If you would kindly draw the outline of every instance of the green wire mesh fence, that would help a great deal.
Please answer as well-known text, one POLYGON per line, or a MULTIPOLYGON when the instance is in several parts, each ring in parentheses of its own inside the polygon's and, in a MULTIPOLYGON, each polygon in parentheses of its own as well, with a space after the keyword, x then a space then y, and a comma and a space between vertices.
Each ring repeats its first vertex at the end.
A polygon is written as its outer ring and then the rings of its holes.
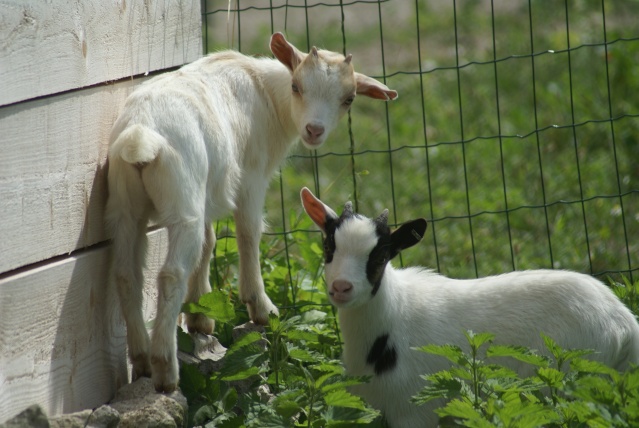
MULTIPOLYGON (((548 268, 576 270, 601 277, 637 279, 639 267, 639 100, 639 2, 622 0, 562 1, 390 1, 284 1, 210 0, 203 2, 205 48, 207 52, 230 48, 254 55, 267 55, 270 33, 281 30, 301 50, 315 46, 351 54, 357 70, 377 78, 399 92, 399 100, 386 104, 357 99, 350 113, 321 149, 310 153, 299 144, 270 187, 265 213, 269 227, 264 239, 265 278, 278 277, 290 288, 286 304, 297 305, 297 292, 321 276, 321 258, 317 256, 320 236, 303 215, 298 191, 306 185, 330 205, 338 208, 351 199, 359 212, 372 217, 388 207, 395 225, 420 216, 430 221, 424 242, 404 254, 400 263, 426 266, 456 278, 481 276, 519 269, 548 268), (277 256, 283 259, 282 272, 268 260, 277 256), (310 272, 310 279, 296 277, 298 266, 310 272)), ((234 262, 232 221, 218 222, 218 262, 234 262)), ((229 273, 218 273, 218 279, 225 280, 229 273)))

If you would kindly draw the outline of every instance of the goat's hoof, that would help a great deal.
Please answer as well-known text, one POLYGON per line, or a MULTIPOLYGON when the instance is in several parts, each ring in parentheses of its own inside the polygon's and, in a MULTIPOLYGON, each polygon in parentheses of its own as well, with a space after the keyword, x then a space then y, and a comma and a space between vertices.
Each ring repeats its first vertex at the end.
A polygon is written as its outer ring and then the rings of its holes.
POLYGON ((170 359, 168 360, 163 357, 152 357, 151 362, 153 370, 152 378, 155 389, 158 393, 171 393, 177 389, 178 379, 179 379, 178 374, 177 361, 170 359))
POLYGON ((267 325, 269 318, 269 314, 273 314, 279 317, 279 312, 277 308, 271 301, 268 297, 261 299, 257 299, 253 302, 247 303, 247 307, 249 312, 250 319, 256 324, 261 325, 267 325))
POLYGON ((132 382, 142 377, 151 377, 152 374, 150 362, 148 355, 146 353, 135 356, 131 356, 132 372, 132 382))
POLYGON ((202 314, 186 314, 186 323, 189 333, 201 333, 207 335, 212 335, 214 330, 215 324, 214 320, 210 319, 206 315, 202 314))
POLYGON ((154 381, 154 386, 157 393, 165 394, 169 394, 173 392, 177 389, 177 384, 156 384, 154 381))

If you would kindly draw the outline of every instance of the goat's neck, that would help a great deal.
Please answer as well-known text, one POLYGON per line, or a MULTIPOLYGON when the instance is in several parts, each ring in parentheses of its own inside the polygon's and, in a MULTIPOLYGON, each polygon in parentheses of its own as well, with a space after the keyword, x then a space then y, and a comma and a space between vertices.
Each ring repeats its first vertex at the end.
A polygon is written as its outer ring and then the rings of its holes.
POLYGON ((273 60, 273 66, 268 68, 260 69, 264 89, 271 101, 282 129, 286 136, 287 143, 292 143, 298 135, 298 133, 291 117, 291 90, 292 78, 288 69, 276 60, 273 60))

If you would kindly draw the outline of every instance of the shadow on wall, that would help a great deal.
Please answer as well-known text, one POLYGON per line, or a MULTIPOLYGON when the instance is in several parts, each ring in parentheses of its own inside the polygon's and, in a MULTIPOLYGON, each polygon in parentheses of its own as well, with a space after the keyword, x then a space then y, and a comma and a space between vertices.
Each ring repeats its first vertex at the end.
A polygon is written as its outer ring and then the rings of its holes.
MULTIPOLYGON (((128 372, 126 356, 126 333, 115 291, 109 285, 108 277, 109 261, 109 246, 104 242, 84 250, 64 261, 72 271, 69 276, 69 285, 59 307, 59 321, 51 355, 49 383, 50 413, 67 413, 98 406, 110 400, 117 389, 128 381, 128 372)), ((103 212, 106 192, 106 165, 99 163, 88 195, 86 213, 103 212)), ((82 247, 88 229, 93 220, 87 213, 77 247, 82 247)))

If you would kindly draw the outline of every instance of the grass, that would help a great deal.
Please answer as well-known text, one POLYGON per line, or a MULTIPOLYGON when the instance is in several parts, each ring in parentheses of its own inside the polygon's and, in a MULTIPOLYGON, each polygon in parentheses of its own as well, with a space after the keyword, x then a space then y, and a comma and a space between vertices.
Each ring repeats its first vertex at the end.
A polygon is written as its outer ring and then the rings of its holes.
MULTIPOLYGON (((497 1, 492 15, 489 2, 461 2, 455 12, 451 6, 417 2, 358 3, 340 8, 338 2, 311 8, 308 31, 302 2, 290 2, 288 10, 275 1, 272 19, 275 30, 286 30, 289 39, 303 49, 307 41, 340 51, 344 40, 358 70, 380 77, 385 70, 387 84, 401 93, 398 100, 387 105, 363 98, 355 101, 349 122, 345 119, 323 147, 313 154, 299 146, 294 150, 267 197, 266 216, 274 234, 293 229, 290 220, 301 214, 298 193, 303 185, 315 189, 329 204, 338 205, 352 199, 359 211, 372 217, 387 206, 396 224, 421 216, 431 221, 424 243, 402 262, 426 265, 453 277, 464 278, 528 268, 563 268, 619 279, 619 272, 634 276, 639 265, 639 168, 639 99, 631 95, 639 90, 639 34, 628 18, 639 13, 639 3, 634 1, 608 2, 587 1, 549 4, 534 1, 513 5, 497 1), (344 36, 340 30, 342 9, 345 15, 344 36)), ((250 9, 241 13, 241 47, 244 52, 264 54, 271 27, 271 11, 250 9)), ((223 47, 227 36, 209 33, 211 51, 223 47)), ((207 15, 221 26, 225 11, 207 15)))

